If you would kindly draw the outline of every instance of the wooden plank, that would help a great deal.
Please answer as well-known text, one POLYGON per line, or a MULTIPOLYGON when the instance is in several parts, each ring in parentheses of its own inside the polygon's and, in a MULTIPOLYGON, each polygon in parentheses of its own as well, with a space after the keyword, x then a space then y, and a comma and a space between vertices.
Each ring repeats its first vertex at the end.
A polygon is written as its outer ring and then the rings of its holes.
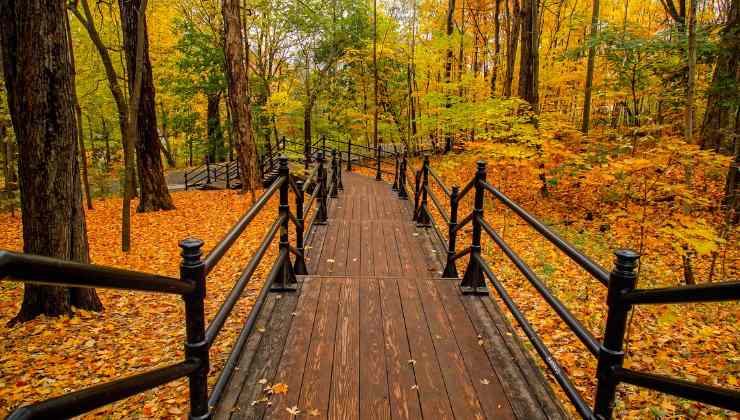
MULTIPOLYGON (((416 278, 415 283, 420 303, 421 302, 436 356, 455 418, 462 419, 484 419, 484 413, 478 402, 477 394, 467 370, 460 350, 454 336, 441 301, 435 290, 434 280, 426 280, 416 278)), ((407 289, 411 290, 413 286, 409 284, 407 289)))
POLYGON ((411 356, 402 306, 397 283, 395 278, 378 279, 382 316, 385 359, 386 364, 390 407, 394 419, 421 419, 422 416, 413 365, 409 363, 411 356))
POLYGON ((336 220, 335 222, 338 226, 337 240, 333 258, 327 258, 327 260, 332 260, 335 262, 329 264, 328 275, 335 276, 345 276, 347 273, 347 263, 349 239, 349 222, 345 220, 336 220))
POLYGON ((322 279, 321 297, 314 323, 314 327, 305 367, 298 406, 302 412, 310 412, 317 409, 321 417, 325 417, 328 409, 331 386, 332 367, 334 358, 335 337, 341 284, 334 279, 322 279))
MULTIPOLYGON (((372 238, 372 244, 371 253, 373 261, 373 273, 377 276, 386 276, 391 275, 388 266, 388 251, 386 247, 386 243, 383 231, 383 221, 376 220, 371 222, 369 227, 372 238)), ((395 244, 392 244, 392 245, 395 250, 395 244)))
POLYGON ((477 299, 483 304, 490 318, 494 322, 510 353, 510 360, 514 362, 519 369, 529 388, 528 392, 532 398, 538 402, 547 418, 554 419, 562 419, 567 418, 557 398, 548 384, 542 372, 537 366, 524 347, 510 324, 504 317, 500 307, 489 297, 478 297, 477 299))
POLYGON ((363 220, 353 220, 347 221, 348 239, 346 249, 347 254, 346 261, 346 275, 351 276, 357 276, 361 275, 363 267, 363 259, 365 258, 366 250, 363 243, 363 238, 365 232, 363 230, 363 220))
POLYGON ((427 283, 432 287, 436 287, 436 292, 447 315, 454 336, 482 408, 488 418, 513 419, 515 417, 512 409, 500 380, 494 371, 482 345, 482 335, 480 338, 466 312, 462 302, 463 298, 460 293, 456 281, 438 280, 432 280, 427 283))
POLYGON ((433 419, 440 418, 453 418, 448 393, 454 391, 446 389, 445 384, 427 323, 413 278, 399 278, 398 282, 399 292, 401 298, 412 363, 414 364, 414 369, 422 411, 425 418, 433 419))
MULTIPOLYGON (((359 274, 363 276, 374 276, 377 270, 376 265, 380 265, 380 261, 376 262, 376 249, 380 247, 375 242, 375 236, 373 233, 373 228, 376 222, 369 220, 364 220, 355 223, 360 225, 361 234, 360 237, 360 246, 359 246, 361 257, 359 274)), ((355 242, 358 238, 352 237, 349 241, 355 242)), ((349 270, 350 276, 355 274, 353 270, 349 270)), ((386 265, 383 260, 382 265, 386 265)), ((349 260, 352 260, 351 255, 349 260)))
POLYGON ((308 238, 308 240, 305 244, 307 270, 311 274, 317 273, 321 259, 321 254, 327 232, 327 225, 316 225, 308 238))
POLYGON ((405 275, 409 276, 416 273, 416 268, 415 263, 405 233, 402 228, 402 223, 395 223, 391 224, 394 234, 399 256, 400 275, 405 275))
POLYGON ((383 232, 384 250, 387 262, 387 272, 389 276, 399 276, 404 272, 398 246, 398 242, 395 235, 395 224, 388 221, 384 221, 379 225, 383 232))
POLYGON ((334 349, 334 360, 331 381, 331 393, 328 414, 328 418, 341 420, 346 419, 357 418, 360 412, 359 391, 360 362, 359 358, 360 348, 360 309, 359 282, 357 278, 342 279, 341 291, 334 349))
POLYGON ((321 251, 321 255, 317 264, 316 274, 321 275, 328 275, 334 270, 334 258, 337 239, 340 227, 340 222, 339 224, 335 218, 329 222, 326 232, 321 251))
MULTIPOLYGON (((315 318, 322 287, 321 278, 307 277, 304 281, 295 313, 290 330, 278 368, 274 378, 263 378, 274 383, 282 383, 288 386, 287 393, 274 395, 270 398, 271 406, 264 409, 266 418, 273 418, 287 413, 286 408, 296 405, 298 400, 305 369, 306 359, 315 322, 315 318)), ((258 415, 249 418, 260 418, 258 415)))
POLYGON ((368 278, 359 280, 360 310, 360 341, 359 345, 360 377, 360 420, 382 420, 391 418, 385 355, 385 345, 383 329, 383 314, 381 308, 380 287, 376 278, 368 278))
POLYGON ((241 369, 234 371, 227 385, 224 390, 221 398, 214 410, 213 415, 215 419, 227 419, 231 417, 232 413, 238 409, 236 405, 245 385, 250 386, 246 379, 254 369, 253 360, 258 359, 257 354, 264 336, 267 331, 263 332, 264 326, 269 324, 274 312, 277 303, 283 303, 280 299, 276 299, 277 294, 269 294, 266 298, 261 310, 256 321, 257 328, 249 336, 236 365, 241 369))

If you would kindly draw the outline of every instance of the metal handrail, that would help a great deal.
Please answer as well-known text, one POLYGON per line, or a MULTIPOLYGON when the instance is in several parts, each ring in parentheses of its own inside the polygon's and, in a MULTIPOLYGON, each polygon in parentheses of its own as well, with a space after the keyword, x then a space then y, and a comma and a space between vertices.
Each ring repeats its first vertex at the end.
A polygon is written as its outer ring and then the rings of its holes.
POLYGON ((443 191, 448 198, 450 198, 451 194, 451 192, 449 188, 444 184, 439 176, 430 165, 428 169, 428 170, 433 179, 437 182, 438 185, 443 191))
POLYGON ((589 351, 592 355, 597 356, 599 352, 600 345, 598 341, 586 328, 545 285, 536 274, 508 245, 483 218, 478 220, 483 229, 494 241, 524 276, 529 281, 548 304, 575 334, 589 351))
POLYGON ((12 280, 57 286, 120 289, 185 295, 191 293, 195 288, 194 283, 175 278, 148 273, 121 269, 91 264, 87 264, 30 254, 22 254, 5 251, 0 251, 0 280, 12 280), (65 280, 58 280, 62 272, 65 280))
POLYGON ((206 329, 205 340, 209 346, 212 345, 215 339, 223 327, 227 319, 253 275, 257 267, 262 260, 269 246, 273 241, 280 227, 284 220, 285 216, 281 216, 276 219, 268 230, 259 246, 230 292, 211 321, 206 329))
POLYGON ((521 218, 558 248, 601 283, 606 286, 608 283, 609 275, 607 271, 560 237, 546 226, 546 225, 530 214, 490 184, 486 182, 481 182, 481 186, 486 190, 493 194, 496 198, 513 211, 521 218))
POLYGON ((210 272, 226 253, 249 225, 259 212, 267 203, 270 199, 286 180, 286 177, 279 177, 272 185, 266 189, 260 197, 255 203, 247 212, 229 231, 221 240, 210 252, 205 258, 206 274, 210 272))
POLYGON ((477 254, 473 253, 470 258, 476 260, 504 303, 507 307, 532 344, 538 354, 550 371, 578 412, 584 418, 591 419, 595 419, 593 411, 564 372, 562 366, 558 363, 541 338, 531 325, 508 293, 495 276, 486 261, 477 254))

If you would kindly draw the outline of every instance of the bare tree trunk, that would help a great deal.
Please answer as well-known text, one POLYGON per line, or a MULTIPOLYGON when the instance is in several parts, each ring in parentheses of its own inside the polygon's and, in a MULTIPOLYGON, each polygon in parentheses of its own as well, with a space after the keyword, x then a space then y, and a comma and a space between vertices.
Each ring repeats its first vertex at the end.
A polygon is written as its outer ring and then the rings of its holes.
POLYGON ((373 68, 374 90, 374 107, 373 122, 373 144, 376 149, 378 146, 378 109, 379 105, 378 94, 378 77, 377 54, 377 0, 373 0, 373 68))
POLYGON ((593 0, 590 41, 588 55, 587 70, 584 93, 584 101, 582 127, 582 133, 588 133, 590 128, 590 124, 591 102, 593 77, 595 62, 596 43, 598 28, 600 0, 593 0))
POLYGON ((207 124, 208 146, 208 154, 210 162, 217 162, 224 158, 223 154, 224 142, 220 120, 220 104, 221 94, 220 93, 211 94, 207 95, 207 124))
MULTIPOLYGON (((77 127, 74 111, 74 74, 70 60, 71 48, 67 34, 68 21, 64 3, 38 0, 28 0, 21 2, 5 2, 0 5, 0 19, 3 29, 0 33, 0 45, 10 113, 20 149, 19 166, 24 252, 82 262, 89 262, 87 235, 77 155, 77 127)), ((102 311, 102 305, 94 289, 34 285, 26 284, 20 312, 11 320, 10 324, 27 321, 41 314, 56 316, 71 313, 71 306, 89 310, 102 311)))
POLYGON ((490 92, 491 97, 495 97, 498 73, 500 50, 500 6, 501 0, 495 0, 494 13, 494 42, 495 46, 494 55, 492 58, 492 70, 490 92))
MULTIPOLYGON (((81 12, 76 1, 68 3, 68 7, 85 29, 99 54, 104 67, 109 88, 116 104, 123 149, 125 155, 129 143, 126 139, 128 114, 126 100, 122 89, 119 83, 119 76, 114 66, 107 47, 103 42, 98 31, 89 5, 88 0, 79 0, 79 4, 82 8, 81 12)), ((129 182, 128 188, 132 190, 132 196, 136 196, 136 182, 135 177, 130 177, 126 182, 129 182)), ((110 167, 110 154, 107 154, 108 167, 110 167)), ((109 143, 109 138, 105 140, 109 143)))
POLYGON ((535 114, 539 112, 539 101, 538 84, 539 62, 538 0, 524 0, 522 10, 521 55, 518 93, 521 98, 529 102, 535 114))
POLYGON ((137 212, 147 212, 163 210, 170 210, 175 208, 167 186, 161 156, 161 145, 157 129, 155 92, 149 53, 147 26, 142 0, 119 0, 127 67, 129 71, 129 99, 133 96, 134 83, 133 70, 138 63, 136 53, 138 49, 138 38, 143 42, 142 65, 142 86, 138 106, 133 112, 138 112, 136 152, 136 158, 140 200, 137 212), (143 32, 142 36, 138 35, 143 32))
POLYGON ((130 77, 133 83, 130 90, 130 94, 127 112, 128 117, 125 138, 128 144, 124 154, 125 175, 123 204, 122 205, 122 250, 127 253, 131 247, 131 219, 130 208, 133 192, 131 180, 135 175, 134 149, 137 143, 142 142, 138 140, 139 131, 138 126, 141 115, 137 112, 139 108, 142 94, 145 65, 144 59, 145 37, 146 36, 144 23, 147 0, 142 0, 138 12, 136 27, 137 28, 135 44, 136 46, 133 65, 128 66, 131 70, 130 77))
POLYGON ((252 202, 256 201, 255 192, 255 185, 257 181, 256 164, 256 146, 251 131, 250 99, 247 91, 249 86, 247 77, 248 59, 245 55, 245 42, 241 28, 240 0, 222 0, 222 11, 225 35, 224 49, 227 73, 229 97, 236 147, 239 158, 240 172, 243 192, 250 191, 252 202))
POLYGON ((707 104, 701 132, 701 148, 718 151, 721 149, 725 133, 731 128, 733 110, 737 107, 733 104, 740 93, 740 0, 732 0, 729 7, 726 24, 722 31, 719 47, 717 61, 713 76, 712 85, 708 93, 707 104))
POLYGON ((516 60, 521 24, 521 12, 518 0, 512 0, 512 7, 510 13, 507 10, 507 31, 508 43, 507 41, 506 71, 503 89, 503 96, 508 97, 512 96, 512 90, 514 73, 514 69, 516 64, 516 60))
MULTIPOLYGON (((453 59, 452 42, 451 37, 453 33, 454 25, 455 0, 448 0, 448 8, 446 18, 446 29, 447 41, 449 44, 447 48, 447 54, 445 66, 445 82, 448 86, 446 87, 447 93, 447 100, 445 106, 448 110, 451 106, 451 101, 449 92, 450 88, 449 84, 452 82, 452 73, 453 59)), ((453 139, 450 127, 445 127, 445 144, 444 153, 451 151, 453 139)))
POLYGON ((688 77, 686 95, 685 124, 685 138, 688 143, 693 143, 694 120, 695 106, 695 82, 697 53, 696 28, 696 17, 697 5, 696 0, 689 0, 688 19, 688 66, 687 75, 688 77))

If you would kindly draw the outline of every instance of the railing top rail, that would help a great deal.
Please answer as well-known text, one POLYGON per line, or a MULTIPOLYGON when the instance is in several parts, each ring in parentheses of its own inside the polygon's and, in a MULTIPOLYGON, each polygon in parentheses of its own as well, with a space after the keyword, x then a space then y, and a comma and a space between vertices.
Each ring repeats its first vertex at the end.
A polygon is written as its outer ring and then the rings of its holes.
POLYGON ((569 243, 561 238, 544 224, 490 184, 486 182, 481 182, 482 187, 491 193, 496 198, 513 211, 521 218, 563 252, 572 260, 588 272, 603 285, 606 286, 609 280, 609 273, 599 265, 593 261, 587 256, 579 251, 569 243))
POLYGON ((451 191, 443 182, 440 177, 434 169, 430 165, 428 169, 429 173, 448 198, 451 197, 451 191))
POLYGON ((269 200, 287 179, 283 176, 275 180, 272 185, 266 189, 260 197, 250 209, 246 213, 230 230, 224 237, 211 251, 205 258, 206 273, 210 272, 235 242, 269 200))
POLYGON ((0 280, 9 276, 22 281, 59 286, 80 287, 88 287, 146 291, 184 295, 192 292, 194 288, 193 283, 174 278, 147 273, 90 264, 85 264, 48 257, 29 254, 20 254, 7 251, 0 251, 0 280), (60 273, 64 274, 65 280, 58 280, 60 273))
POLYGON ((622 298, 626 303, 633 304, 674 304, 708 302, 718 302, 725 301, 740 300, 740 281, 734 280, 706 284, 650 289, 638 289, 624 294, 622 298))

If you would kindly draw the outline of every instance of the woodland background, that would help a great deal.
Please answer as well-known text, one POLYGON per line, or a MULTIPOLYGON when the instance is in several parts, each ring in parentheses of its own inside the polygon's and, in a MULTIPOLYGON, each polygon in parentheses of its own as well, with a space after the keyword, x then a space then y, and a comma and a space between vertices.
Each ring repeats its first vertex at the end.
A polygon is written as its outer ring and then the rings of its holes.
MULTIPOLYGON (((738 171, 740 156, 740 0, 414 0, 410 1, 300 0, 150 0, 146 9, 146 59, 135 55, 136 13, 126 15, 128 1, 78 0, 67 2, 76 101, 77 153, 85 199, 91 262, 173 275, 177 271, 177 240, 190 235, 200 236, 211 247, 249 204, 249 196, 230 191, 166 193, 167 179, 202 163, 253 157, 280 138, 311 139, 322 136, 367 144, 430 145, 449 152, 432 158, 448 186, 471 179, 476 159, 488 161, 490 181, 607 268, 612 265, 612 250, 625 246, 641 252, 640 288, 734 280, 740 273, 738 171), (132 69, 142 69, 146 94, 134 95, 132 69), (147 167, 138 145, 147 143, 161 162, 147 167), (224 15, 236 20, 224 26, 224 15)), ((42 317, 0 329, 0 415, 21 404, 178 359, 183 332, 171 333, 182 321, 181 305, 174 301, 143 300, 140 294, 100 291, 104 312, 74 309, 74 316, 42 317), (155 349, 136 335, 166 335, 155 349), (83 349, 90 359, 78 358, 83 349)), ((737 389, 740 376, 738 303, 640 308, 630 322, 628 364, 642 369, 737 389)), ((491 208, 492 222, 597 336, 602 332, 605 310, 603 290, 512 216, 491 208)), ((585 395, 592 395, 594 366, 584 362, 584 350, 492 245, 488 249, 505 282, 585 395)), ((29 241, 22 235, 20 154, 5 85, 0 81, 0 157, 3 164, 0 224, 0 249, 22 250, 29 241)), ((616 413, 621 417, 733 417, 737 414, 635 388, 622 387, 616 413)), ((187 410, 183 381, 101 409, 99 416, 181 417, 187 410)), ((254 244, 248 241, 214 279, 209 311, 216 308, 254 244)), ((0 320, 4 326, 19 312, 24 292, 20 284, 1 283, 0 320)), ((221 364, 240 323, 233 316, 224 345, 213 346, 212 357, 221 364)), ((247 312, 254 292, 244 297, 239 315, 247 312)))

